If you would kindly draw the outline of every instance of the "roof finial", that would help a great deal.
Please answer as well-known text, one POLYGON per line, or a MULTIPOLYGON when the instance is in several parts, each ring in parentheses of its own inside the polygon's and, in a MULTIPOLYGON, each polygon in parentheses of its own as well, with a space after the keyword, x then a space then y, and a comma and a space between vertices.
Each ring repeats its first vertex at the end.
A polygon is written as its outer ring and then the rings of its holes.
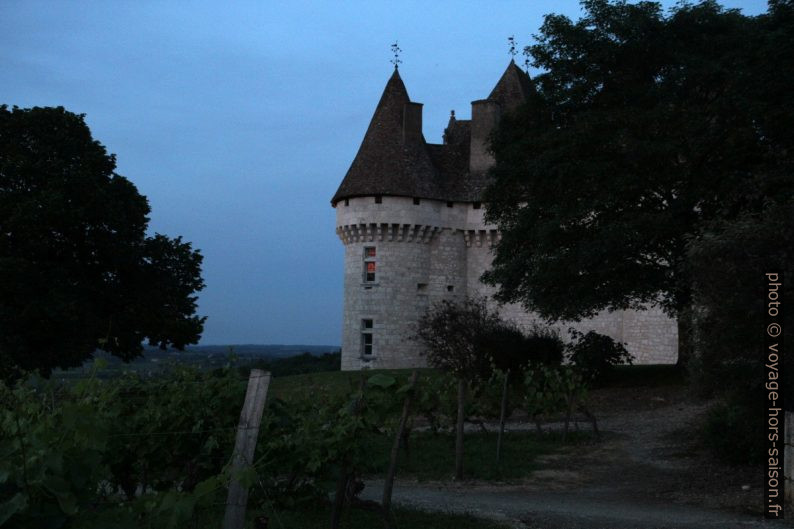
POLYGON ((395 71, 402 62, 400 59, 400 54, 402 51, 398 44, 397 40, 391 46, 391 50, 393 54, 393 58, 389 61, 394 65, 395 71))
POLYGON ((512 59, 510 60, 514 60, 515 56, 517 53, 516 48, 516 44, 514 36, 510 36, 509 38, 508 36, 509 51, 509 55, 510 53, 512 59))

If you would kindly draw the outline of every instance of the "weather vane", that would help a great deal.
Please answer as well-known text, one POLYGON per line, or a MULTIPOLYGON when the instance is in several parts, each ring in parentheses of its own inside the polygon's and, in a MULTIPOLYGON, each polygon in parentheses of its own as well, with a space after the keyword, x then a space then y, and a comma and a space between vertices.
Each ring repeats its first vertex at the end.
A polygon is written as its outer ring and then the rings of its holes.
POLYGON ((398 69, 398 67, 402 62, 400 59, 400 54, 402 51, 398 44, 397 40, 391 46, 391 50, 393 54, 393 58, 389 61, 394 65, 395 69, 398 69))
POLYGON ((513 58, 515 57, 517 53, 516 48, 516 44, 514 36, 510 36, 508 39, 509 49, 509 53, 513 58))

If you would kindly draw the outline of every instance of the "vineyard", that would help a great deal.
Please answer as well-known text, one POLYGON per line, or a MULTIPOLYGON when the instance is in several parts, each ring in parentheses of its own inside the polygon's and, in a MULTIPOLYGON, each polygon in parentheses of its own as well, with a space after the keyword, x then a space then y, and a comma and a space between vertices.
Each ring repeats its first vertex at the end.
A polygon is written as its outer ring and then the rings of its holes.
MULTIPOLYGON (((12 528, 143 528, 220 527, 230 481, 235 480, 248 489, 248 520, 257 527, 370 527, 385 523, 395 527, 490 527, 484 522, 467 518, 402 510, 357 499, 365 477, 384 477, 395 459, 397 476, 446 481, 453 475, 454 441, 451 431, 456 412, 456 380, 435 370, 420 370, 414 384, 408 371, 353 373, 330 372, 273 379, 260 427, 253 464, 235 472, 230 464, 247 378, 234 366, 208 371, 176 366, 152 378, 132 373, 111 380, 89 375, 61 382, 32 378, 13 387, 2 386, 0 428, 0 526, 12 528)), ((474 430, 467 433, 466 478, 500 480, 520 479, 532 471, 534 456, 553 450, 561 443, 559 433, 514 433, 506 438, 498 464, 495 458, 497 438, 493 432, 477 432, 477 424, 500 418, 504 377, 496 370, 491 379, 469 389, 465 413, 474 430)), ((530 371, 509 386, 508 411, 516 410, 538 419, 539 431, 543 417, 568 413, 587 399, 585 387, 569 367, 546 367, 530 371)), ((570 443, 582 438, 581 434, 568 438, 570 443)))

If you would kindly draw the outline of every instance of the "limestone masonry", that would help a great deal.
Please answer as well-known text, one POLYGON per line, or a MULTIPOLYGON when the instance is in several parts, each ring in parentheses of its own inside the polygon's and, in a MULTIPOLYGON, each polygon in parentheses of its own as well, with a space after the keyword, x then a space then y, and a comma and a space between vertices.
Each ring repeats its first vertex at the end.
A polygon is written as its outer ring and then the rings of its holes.
MULTIPOLYGON (((492 258, 491 246, 500 238, 495 226, 486 224, 479 199, 487 183, 487 170, 493 162, 486 148, 486 138, 501 116, 524 102, 532 87, 528 75, 511 62, 487 99, 472 102, 472 120, 457 120, 452 112, 442 145, 426 144, 422 132, 422 104, 411 102, 397 69, 388 81, 356 157, 331 202, 336 211, 336 231, 345 246, 344 288, 344 318, 342 336, 342 370, 425 366, 420 344, 412 340, 417 320, 435 301, 473 296, 489 296, 494 290, 480 282, 480 275, 489 268, 492 258)), ((626 343, 637 363, 673 363, 677 357, 677 323, 656 309, 645 311, 615 311, 575 324, 558 324, 564 338, 567 327, 596 331, 626 343)), ((539 319, 516 304, 499 307, 503 317, 526 329, 539 319)))

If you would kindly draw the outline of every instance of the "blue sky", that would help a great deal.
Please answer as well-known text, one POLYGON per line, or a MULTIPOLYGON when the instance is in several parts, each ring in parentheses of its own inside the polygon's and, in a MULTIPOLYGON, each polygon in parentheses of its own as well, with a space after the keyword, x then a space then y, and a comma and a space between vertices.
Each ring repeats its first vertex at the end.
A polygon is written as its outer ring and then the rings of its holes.
MULTIPOLYGON (((391 69, 389 47, 396 39, 403 50, 400 70, 412 100, 424 103, 424 133, 427 141, 438 143, 452 108, 461 120, 470 116, 470 101, 486 97, 509 61, 507 38, 514 34, 520 47, 530 43, 546 12, 564 13, 576 19, 580 11, 576 1, 298 2, 158 2, 150 1, 44 2, 4 0, 0 3, 0 103, 23 107, 60 105, 85 116, 94 136, 117 156, 118 172, 132 180, 153 206, 149 231, 182 236, 203 252, 206 289, 201 293, 199 314, 209 316, 201 344, 277 343, 339 344, 341 331, 343 246, 334 233, 334 211, 328 203, 353 159, 391 69)), ((723 4, 753 15, 765 11, 765 1, 735 0, 723 4)))

